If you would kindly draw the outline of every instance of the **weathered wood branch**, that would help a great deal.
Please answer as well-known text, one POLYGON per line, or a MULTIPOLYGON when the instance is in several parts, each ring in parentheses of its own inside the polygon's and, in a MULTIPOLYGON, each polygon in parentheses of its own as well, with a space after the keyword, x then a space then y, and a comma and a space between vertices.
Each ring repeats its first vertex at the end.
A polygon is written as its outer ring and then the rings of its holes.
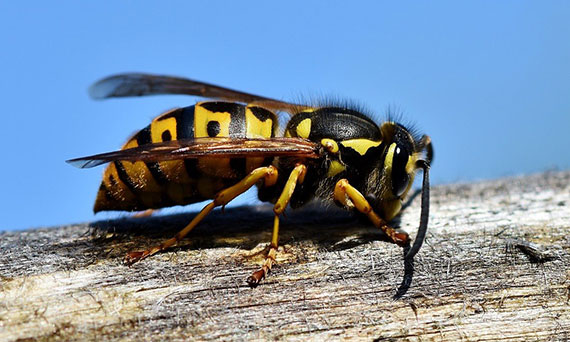
MULTIPOLYGON (((506 341, 551 340, 567 341, 570 337, 570 172, 553 172, 538 175, 465 185, 438 186, 433 188, 430 228, 426 242, 416 258, 413 273, 409 264, 405 271, 401 248, 385 241, 380 234, 367 224, 341 211, 325 211, 315 208, 289 214, 283 223, 281 241, 285 248, 278 256, 278 266, 261 286, 251 290, 244 281, 263 259, 260 252, 271 238, 271 207, 236 208, 212 215, 177 247, 129 267, 123 265, 122 259, 126 252, 151 246, 171 236, 191 218, 193 214, 141 219, 134 218, 20 232, 5 232, 0 235, 0 341, 49 340, 257 340, 274 339, 297 340, 343 339, 382 340, 502 340, 506 341)), ((399 223, 402 229, 414 234, 419 220, 419 201, 417 197, 405 211, 399 223)))

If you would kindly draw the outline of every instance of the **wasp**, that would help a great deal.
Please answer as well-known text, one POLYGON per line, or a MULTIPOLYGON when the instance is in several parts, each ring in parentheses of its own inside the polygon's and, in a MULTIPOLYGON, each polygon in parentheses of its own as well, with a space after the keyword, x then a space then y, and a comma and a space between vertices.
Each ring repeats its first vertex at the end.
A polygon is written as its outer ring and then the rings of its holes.
POLYGON ((69 160, 71 164, 80 168, 88 168, 107 163, 94 206, 94 211, 142 211, 211 200, 183 229, 170 239, 147 250, 128 253, 124 261, 129 265, 171 247, 186 236, 196 225, 216 207, 225 205, 253 186, 257 186, 259 199, 274 204, 273 235, 262 266, 246 279, 250 286, 256 286, 265 278, 275 263, 278 246, 280 217, 287 206, 298 208, 314 199, 336 204, 343 208, 363 214, 395 243, 406 248, 405 260, 412 260, 421 247, 427 231, 429 211, 429 167, 434 155, 431 140, 427 135, 419 136, 399 123, 389 120, 379 125, 360 110, 344 105, 309 106, 277 100, 185 78, 135 73, 127 73, 104 78, 90 87, 90 95, 96 99, 164 94, 185 94, 211 99, 191 106, 171 110, 157 117, 147 126, 132 136, 120 150, 69 160), (412 185, 416 172, 421 169, 423 173, 420 222, 413 246, 407 233, 397 231, 388 224, 401 210, 402 202, 412 185), (289 113, 290 119, 280 134, 277 113, 289 113))

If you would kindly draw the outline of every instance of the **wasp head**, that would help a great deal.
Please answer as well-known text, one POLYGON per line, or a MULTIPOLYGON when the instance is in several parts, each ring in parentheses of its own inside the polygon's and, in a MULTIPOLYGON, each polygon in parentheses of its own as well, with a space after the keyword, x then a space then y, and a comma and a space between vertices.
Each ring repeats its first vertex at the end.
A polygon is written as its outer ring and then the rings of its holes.
POLYGON ((371 174, 374 181, 367 182, 372 186, 371 192, 375 200, 375 207, 387 221, 391 220, 400 212, 403 200, 410 190, 416 173, 419 169, 423 169, 422 199, 420 224, 414 244, 407 254, 405 258, 413 258, 421 246, 426 232, 429 213, 429 179, 428 172, 430 163, 433 158, 433 150, 430 138, 425 135, 420 138, 398 123, 389 121, 382 124, 380 128, 382 135, 383 153, 376 166, 375 174, 371 174))

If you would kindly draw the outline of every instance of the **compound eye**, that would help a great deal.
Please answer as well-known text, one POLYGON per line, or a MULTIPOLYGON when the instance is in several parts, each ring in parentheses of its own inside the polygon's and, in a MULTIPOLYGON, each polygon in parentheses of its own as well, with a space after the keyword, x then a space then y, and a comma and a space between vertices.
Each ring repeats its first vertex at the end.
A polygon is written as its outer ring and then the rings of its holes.
POLYGON ((392 165, 391 177, 392 181, 392 190, 394 195, 398 197, 402 195, 407 188, 410 180, 410 175, 406 171, 406 165, 408 162, 410 156, 406 148, 400 145, 396 145, 393 156, 392 165))

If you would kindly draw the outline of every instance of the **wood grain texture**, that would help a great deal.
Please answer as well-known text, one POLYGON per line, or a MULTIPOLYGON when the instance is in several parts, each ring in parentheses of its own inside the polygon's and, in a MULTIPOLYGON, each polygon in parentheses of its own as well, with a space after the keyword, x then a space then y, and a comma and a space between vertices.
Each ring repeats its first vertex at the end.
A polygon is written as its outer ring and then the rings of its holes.
MULTIPOLYGON (((245 283, 246 278, 262 261, 260 252, 270 239, 272 218, 270 206, 237 208, 213 214, 177 247, 129 267, 121 263, 126 252, 151 246, 171 236, 191 218, 193 214, 140 219, 129 218, 54 228, 2 233, 0 239, 0 341, 60 340, 323 340, 429 341, 433 340, 466 341, 527 341, 542 340, 567 341, 570 337, 570 172, 551 172, 537 175, 471 184, 433 187, 430 228, 426 242, 413 265, 404 265, 402 249, 388 242, 368 224, 342 211, 311 208, 297 212, 289 211, 283 223, 281 241, 284 247, 278 256, 278 266, 261 286, 251 290, 245 283)), ((404 212, 398 225, 413 235, 419 221, 419 196, 404 212)))

